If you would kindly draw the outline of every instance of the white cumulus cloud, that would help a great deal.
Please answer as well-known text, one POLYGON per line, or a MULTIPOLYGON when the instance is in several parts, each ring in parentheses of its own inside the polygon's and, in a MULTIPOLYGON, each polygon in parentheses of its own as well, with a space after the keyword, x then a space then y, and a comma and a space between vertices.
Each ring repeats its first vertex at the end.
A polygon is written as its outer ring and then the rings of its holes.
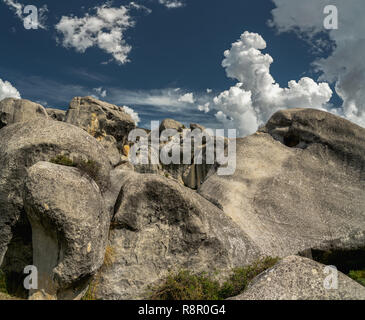
POLYGON ((129 62, 128 56, 132 48, 126 41, 124 35, 125 31, 135 25, 135 23, 130 14, 130 8, 135 8, 135 6, 129 7, 125 6, 115 7, 111 7, 107 4, 95 8, 96 12, 92 15, 87 13, 84 17, 80 18, 73 16, 63 16, 55 27, 58 32, 63 36, 62 45, 67 48, 73 48, 82 53, 91 47, 96 46, 113 56, 118 63, 123 64, 129 62))
POLYGON ((193 104, 195 103, 194 94, 192 93, 187 93, 183 95, 177 100, 180 102, 184 102, 188 103, 193 104))
POLYGON ((130 115, 136 124, 137 126, 140 121, 140 118, 138 113, 136 112, 131 108, 127 106, 123 106, 122 109, 123 107, 124 112, 130 115))
POLYGON ((315 47, 319 43, 324 43, 324 46, 333 48, 329 56, 316 59, 313 64, 317 71, 321 72, 321 79, 335 84, 335 91, 344 102, 337 113, 360 125, 365 127, 365 61, 364 57, 365 47, 365 21, 364 17, 365 7, 365 1, 361 0, 308 0, 304 1, 296 0, 273 0, 276 6, 272 12, 273 18, 270 24, 280 32, 294 32, 304 39, 315 40, 307 42, 315 47), (339 29, 326 30, 323 23, 326 16, 324 9, 326 5, 336 5, 338 12, 339 29))
POLYGON ((266 48, 266 41, 258 34, 245 31, 237 42, 233 43, 230 50, 225 51, 222 65, 226 70, 227 76, 238 81, 236 85, 218 95, 214 99, 215 109, 221 111, 216 114, 216 118, 227 126, 233 127, 238 129, 240 135, 246 135, 255 132, 260 125, 266 122, 273 113, 280 109, 293 108, 314 108, 325 109, 332 96, 332 91, 327 83, 317 83, 313 80, 306 77, 302 78, 297 82, 293 80, 289 82, 287 88, 281 88, 270 73, 270 67, 273 62, 273 58, 268 54, 264 54, 260 51, 266 48))
POLYGON ((205 111, 203 112, 208 113, 210 110, 210 103, 208 102, 203 105, 198 105, 198 110, 201 111, 205 111))
POLYGON ((13 87, 11 83, 7 81, 2 81, 4 80, 0 79, 0 101, 6 98, 15 98, 20 99, 21 97, 19 91, 14 87, 13 87))

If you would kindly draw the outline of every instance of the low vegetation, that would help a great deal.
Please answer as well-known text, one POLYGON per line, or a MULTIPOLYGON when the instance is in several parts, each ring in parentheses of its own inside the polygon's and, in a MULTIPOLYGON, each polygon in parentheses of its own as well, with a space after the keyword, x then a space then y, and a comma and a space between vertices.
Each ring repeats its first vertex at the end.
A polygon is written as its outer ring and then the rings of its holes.
POLYGON ((233 272, 229 278, 223 285, 220 291, 220 294, 223 299, 236 296, 243 292, 247 286, 255 277, 263 272, 268 269, 274 266, 279 260, 279 258, 266 257, 256 261, 248 266, 234 269, 233 272))
POLYGON ((6 281, 6 277, 4 272, 0 269, 0 293, 7 294, 8 294, 6 281))
POLYGON ((107 268, 109 268, 115 261, 115 250, 112 246, 108 245, 106 248, 104 257, 104 261, 103 266, 107 268))
POLYGON ((0 268, 0 300, 20 300, 23 298, 13 296, 9 294, 7 284, 7 279, 5 274, 0 268))
POLYGON ((59 155, 56 157, 51 159, 50 162, 55 164, 72 167, 78 168, 81 172, 88 174, 91 178, 95 180, 98 176, 99 171, 99 167, 98 163, 92 160, 88 160, 86 161, 82 159, 78 158, 73 160, 68 157, 64 155, 59 155))
POLYGON ((349 272, 349 277, 356 281, 362 285, 365 286, 365 268, 364 270, 360 270, 354 271, 354 270, 349 272))
POLYGON ((76 163, 71 159, 64 155, 59 155, 56 157, 51 159, 50 162, 56 164, 65 166, 76 167, 76 163))
MULTIPOLYGON (((100 279, 100 275, 96 274, 90 282, 89 286, 87 291, 82 299, 83 300, 99 300, 96 298, 96 294, 100 279)), ((115 259, 115 250, 112 246, 108 245, 106 248, 104 257, 103 266, 100 268, 109 268, 114 263, 115 259)))
POLYGON ((252 279, 264 271, 275 265, 280 260, 277 258, 266 257, 266 258, 261 259, 248 266, 233 269, 231 274, 225 282, 221 284, 211 276, 204 273, 200 274, 194 274, 190 271, 184 270, 168 275, 162 284, 150 288, 148 298, 154 300, 223 300, 237 295, 243 292, 252 279))
POLYGON ((86 301, 87 300, 97 300, 96 297, 96 293, 98 285, 98 278, 97 276, 93 279, 92 279, 90 283, 87 291, 82 299, 82 300, 86 301))

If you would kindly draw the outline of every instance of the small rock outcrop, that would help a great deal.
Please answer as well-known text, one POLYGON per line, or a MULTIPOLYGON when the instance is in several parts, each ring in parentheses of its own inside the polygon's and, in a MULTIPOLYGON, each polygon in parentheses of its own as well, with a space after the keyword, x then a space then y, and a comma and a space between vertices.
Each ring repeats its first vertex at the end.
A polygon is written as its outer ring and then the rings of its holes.
POLYGON ((165 130, 172 129, 176 130, 179 132, 181 132, 183 129, 183 125, 179 122, 175 120, 171 119, 164 119, 160 125, 159 132, 160 130, 160 133, 165 130))
POLYGON ((193 132, 193 130, 198 129, 202 132, 205 132, 203 131, 207 129, 203 126, 199 124, 193 123, 190 124, 190 128, 193 132))
POLYGON ((338 272, 338 279, 333 270, 329 269, 324 265, 306 258, 297 256, 288 256, 281 261, 272 268, 266 271, 255 278, 241 295, 230 299, 231 300, 365 300, 365 287, 356 282, 340 272, 338 272), (333 280, 337 282, 337 288, 333 280))
POLYGON ((168 274, 169 270, 186 269, 198 272, 203 271, 213 272, 217 270, 224 271, 236 266, 240 266, 250 263, 260 255, 249 239, 223 212, 191 190, 182 186, 176 182, 157 175, 147 174, 143 175, 127 170, 122 180, 123 184, 118 198, 109 239, 109 246, 114 250, 114 264, 102 271, 97 280, 97 297, 104 299, 141 299, 146 297, 149 285, 159 281, 168 274))
POLYGON ((48 108, 46 108, 47 113, 50 118, 57 121, 65 121, 66 115, 66 111, 58 109, 48 108))
POLYGON ((0 129, 5 126, 18 122, 23 122, 40 117, 44 118, 48 118, 48 116, 45 108, 39 104, 24 99, 6 98, 0 102, 0 129))
POLYGON ((296 109, 277 112, 263 129, 249 137, 237 139, 237 170, 232 176, 210 175, 199 189, 199 193, 214 203, 219 204, 227 215, 232 218, 265 254, 283 257, 294 254, 310 248, 351 250, 365 246, 365 129, 358 126, 344 119, 322 111, 307 109, 296 109))
POLYGON ((110 216, 105 207, 100 190, 96 183, 77 169, 58 165, 47 162, 38 162, 29 169, 25 184, 24 199, 25 209, 32 228, 33 248, 33 264, 38 268, 38 289, 31 292, 30 299, 74 299, 81 298, 88 284, 88 280, 100 267, 103 263, 106 243, 108 235, 110 220, 110 216))
POLYGON ((114 105, 99 100, 92 97, 75 97, 71 102, 67 112, 65 121, 69 123, 82 128, 98 140, 101 141, 108 135, 114 137, 117 142, 118 148, 122 151, 123 146, 126 144, 129 132, 135 128, 135 123, 129 114, 125 113, 123 109, 114 105))

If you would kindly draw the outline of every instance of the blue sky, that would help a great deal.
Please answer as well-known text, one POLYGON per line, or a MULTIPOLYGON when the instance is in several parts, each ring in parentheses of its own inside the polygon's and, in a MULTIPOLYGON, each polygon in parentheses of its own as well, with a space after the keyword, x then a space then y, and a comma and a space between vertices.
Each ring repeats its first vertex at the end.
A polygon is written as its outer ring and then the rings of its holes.
MULTIPOLYGON (((268 26, 268 20, 273 19, 272 10, 277 8, 275 1, 267 0, 250 1, 246 0, 181 0, 184 5, 171 10, 157 0, 143 0, 134 2, 145 7, 137 9, 131 6, 130 1, 96 1, 84 0, 62 1, 13 0, 23 5, 32 4, 38 7, 47 6, 45 29, 25 30, 22 21, 6 1, 0 0, 0 35, 1 39, 0 62, 0 79, 8 81, 18 90, 22 98, 38 101, 49 107, 65 108, 74 96, 95 95, 101 99, 120 105, 127 105, 139 113, 141 126, 147 125, 148 121, 172 117, 185 123, 199 122, 212 127, 219 127, 230 121, 233 128, 239 122, 231 120, 238 114, 225 107, 226 122, 218 122, 217 112, 221 108, 211 101, 237 83, 241 77, 227 77, 226 70, 222 66, 223 54, 246 31, 259 34, 267 42, 267 48, 262 50, 262 54, 268 53, 273 59, 269 72, 280 87, 286 88, 290 80, 298 81, 303 77, 309 77, 316 81, 322 72, 314 72, 312 62, 329 56, 333 50, 327 48, 314 54, 313 45, 294 32, 279 32, 278 21, 276 26, 268 26), (77 52, 75 47, 66 48, 63 42, 65 35, 55 29, 62 17, 81 17, 97 15, 95 8, 106 4, 111 8, 128 7, 128 15, 135 24, 123 31, 123 41, 132 48, 127 55, 130 62, 121 64, 113 56, 96 45, 90 47, 84 52, 77 52), (177 103, 169 106, 167 102, 160 103, 166 95, 171 99, 177 99, 187 93, 193 93, 194 103, 177 103), (198 111, 198 106, 210 102, 209 112, 198 111), (213 89, 211 93, 206 92, 207 88, 213 89), (99 95, 105 90, 104 96, 99 95), (95 88, 101 88, 98 93, 95 88)), ((334 92, 330 101, 326 101, 327 106, 340 105, 341 101, 334 92)), ((335 80, 330 85, 333 91, 335 80)))

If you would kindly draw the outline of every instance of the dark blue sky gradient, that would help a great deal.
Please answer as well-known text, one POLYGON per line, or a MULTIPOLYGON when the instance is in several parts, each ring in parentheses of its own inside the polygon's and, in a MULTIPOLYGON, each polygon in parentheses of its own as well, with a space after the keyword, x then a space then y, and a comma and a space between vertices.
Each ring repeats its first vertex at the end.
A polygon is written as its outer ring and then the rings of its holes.
MULTIPOLYGON (((63 47, 56 42, 57 35, 54 26, 63 15, 83 16, 90 8, 105 3, 105 1, 76 0, 62 1, 22 1, 23 4, 47 5, 49 9, 47 22, 48 30, 39 30, 29 31, 24 29, 22 23, 7 6, 0 2, 0 35, 1 39, 0 62, 0 78, 11 82, 20 92, 23 98, 39 101, 46 101, 50 107, 66 107, 73 95, 78 95, 78 87, 91 89, 97 87, 127 89, 131 90, 146 89, 180 88, 193 92, 199 92, 211 87, 216 93, 225 90, 235 82, 227 78, 221 64, 224 52, 245 31, 258 32, 266 41, 269 47, 265 50, 275 59, 270 72, 281 86, 286 87, 289 80, 297 80, 304 76, 310 76, 317 80, 317 75, 311 72, 310 63, 316 58, 309 52, 309 46, 292 34, 278 34, 266 24, 271 17, 270 11, 275 7, 270 0, 186 0, 187 5, 182 8, 169 10, 152 0, 138 1, 152 10, 151 14, 141 11, 135 11, 136 26, 126 32, 126 40, 133 48, 129 57, 131 62, 125 65, 119 65, 113 62, 106 65, 101 63, 110 59, 109 55, 96 47, 88 49, 84 54, 63 47), (61 86, 72 86, 69 91, 57 89, 61 86)), ((130 2, 114 0, 113 7, 130 2)), ((140 111, 144 106, 137 106, 140 111)))

